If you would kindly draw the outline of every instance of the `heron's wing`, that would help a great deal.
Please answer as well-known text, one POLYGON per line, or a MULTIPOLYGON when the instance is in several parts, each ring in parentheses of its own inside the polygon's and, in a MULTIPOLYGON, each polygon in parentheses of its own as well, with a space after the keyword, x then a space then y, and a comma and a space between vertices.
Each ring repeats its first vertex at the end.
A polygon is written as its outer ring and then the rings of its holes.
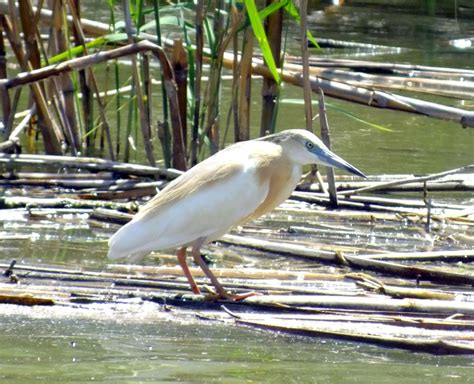
POLYGON ((133 254, 142 253, 185 245, 199 238, 213 238, 218 234, 222 234, 253 212, 267 196, 269 185, 258 177, 258 165, 250 157, 246 160, 225 153, 221 156, 216 156, 199 164, 173 182, 143 207, 132 221, 120 229, 109 241, 110 248, 109 257, 115 258, 133 254))

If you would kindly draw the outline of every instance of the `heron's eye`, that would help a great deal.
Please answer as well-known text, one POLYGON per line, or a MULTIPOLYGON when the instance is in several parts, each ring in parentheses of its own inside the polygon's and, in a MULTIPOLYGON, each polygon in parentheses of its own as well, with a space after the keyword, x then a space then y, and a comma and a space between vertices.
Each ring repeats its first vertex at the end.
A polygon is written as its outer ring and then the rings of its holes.
POLYGON ((307 141, 305 145, 306 145, 306 148, 310 150, 314 148, 314 144, 312 142, 308 141, 307 141))

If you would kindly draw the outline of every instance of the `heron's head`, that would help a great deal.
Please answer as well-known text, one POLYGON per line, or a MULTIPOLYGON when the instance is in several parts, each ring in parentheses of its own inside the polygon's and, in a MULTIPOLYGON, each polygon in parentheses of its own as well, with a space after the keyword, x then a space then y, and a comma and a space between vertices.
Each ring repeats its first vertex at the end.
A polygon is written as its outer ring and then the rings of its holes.
POLYGON ((294 162, 302 165, 313 164, 318 164, 341 169, 361 177, 367 178, 362 172, 328 149, 326 145, 317 137, 312 133, 307 130, 299 129, 293 129, 280 132, 263 138, 265 140, 280 144, 287 155, 294 162))

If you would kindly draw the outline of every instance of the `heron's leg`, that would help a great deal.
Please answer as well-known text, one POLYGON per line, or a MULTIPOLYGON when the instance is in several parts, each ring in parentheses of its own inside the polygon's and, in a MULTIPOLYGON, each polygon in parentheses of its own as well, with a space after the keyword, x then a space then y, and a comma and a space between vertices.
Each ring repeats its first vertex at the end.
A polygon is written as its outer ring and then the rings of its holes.
POLYGON ((183 247, 178 250, 177 255, 178 262, 182 269, 191 287, 192 292, 195 294, 200 294, 201 292, 194 279, 190 271, 186 261, 186 247, 183 247))
POLYGON ((232 295, 229 294, 220 283, 201 256, 200 250, 203 244, 204 244, 205 238, 202 238, 195 241, 192 246, 192 253, 194 260, 201 268, 206 275, 211 281, 215 288, 218 295, 224 298, 228 298, 232 299, 232 295))

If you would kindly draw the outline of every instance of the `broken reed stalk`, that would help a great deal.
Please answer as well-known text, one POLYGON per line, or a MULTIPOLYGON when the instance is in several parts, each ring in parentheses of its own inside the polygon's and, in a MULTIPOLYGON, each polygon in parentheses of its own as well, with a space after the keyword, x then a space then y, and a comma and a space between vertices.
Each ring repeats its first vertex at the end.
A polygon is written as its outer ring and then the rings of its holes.
MULTIPOLYGON (((172 157, 171 140, 171 136, 169 124, 169 114, 168 97, 166 87, 162 86, 161 89, 162 113, 162 121, 158 120, 157 129, 158 137, 161 143, 164 163, 167 168, 171 167, 172 157)), ((158 0, 153 0, 153 12, 155 24, 155 38, 158 46, 162 47, 161 25, 160 20, 160 5, 158 0)), ((165 84, 164 74, 160 73, 161 84, 165 84)), ((127 143, 128 145, 128 138, 127 143)))
POLYGON ((36 109, 33 105, 27 112, 27 113, 23 118, 16 128, 12 130, 7 139, 7 140, 0 144, 0 152, 6 152, 18 146, 20 140, 19 135, 30 122, 36 109))
MULTIPOLYGON (((330 133, 329 129, 329 125, 327 117, 327 112, 325 104, 324 93, 322 89, 319 89, 319 117, 321 129, 321 137, 324 144, 330 149, 331 149, 330 133)), ((326 167, 326 171, 328 186, 329 197, 330 203, 333 208, 337 208, 338 206, 337 192, 335 182, 335 173, 334 168, 330 167, 326 167)))
POLYGON ((470 274, 443 271, 435 268, 406 265, 374 259, 361 255, 354 256, 335 252, 315 249, 311 249, 302 245, 295 245, 286 243, 232 235, 225 235, 220 241, 230 244, 253 248, 265 251, 322 261, 357 269, 376 271, 377 272, 406 278, 415 279, 418 281, 430 281, 435 283, 459 285, 474 285, 474 275, 470 274))
MULTIPOLYGON (((116 138, 115 152, 118 160, 119 159, 122 151, 122 145, 121 141, 122 131, 121 105, 122 101, 121 92, 122 94, 122 88, 120 85, 120 68, 116 59, 113 62, 114 76, 113 74, 114 80, 115 89, 109 91, 108 89, 105 93, 105 96, 111 95, 115 97, 115 107, 116 111, 115 115, 116 127, 116 138)), ((109 5, 110 13, 110 18, 112 33, 117 33, 115 14, 114 7, 109 5)), ((131 84, 129 87, 132 88, 131 84)))
POLYGON ((173 67, 177 89, 178 103, 178 108, 180 113, 181 129, 177 132, 173 131, 173 167, 179 170, 186 171, 187 167, 186 161, 187 145, 187 79, 188 71, 187 54, 183 47, 182 40, 176 38, 173 48, 171 62, 173 67))
POLYGON ((409 178, 387 182, 383 182, 375 185, 342 192, 338 193, 341 195, 353 195, 365 192, 371 192, 379 190, 383 190, 387 188, 409 184, 414 183, 425 183, 429 181, 445 177, 451 175, 459 173, 467 173, 474 172, 474 164, 438 173, 425 176, 417 177, 414 176, 409 178))
MULTIPOLYGON (((342 196, 338 196, 338 203, 340 207, 352 209, 363 209, 368 211, 391 212, 402 214, 411 214, 426 218, 427 214, 426 203, 415 200, 383 198, 368 196, 353 196, 349 198, 342 196)), ((461 218, 469 215, 473 213, 473 208, 462 206, 437 204, 437 206, 431 205, 432 217, 438 219, 461 218)), ((299 192, 295 191, 291 196, 292 200, 303 201, 314 204, 318 204, 326 206, 330 204, 329 198, 326 193, 315 193, 299 192)), ((471 221, 466 217, 465 222, 471 221)))
POLYGON ((309 78, 309 62, 308 64, 309 57, 308 48, 308 44, 306 36, 307 32, 307 12, 308 0, 300 0, 300 15, 301 19, 300 24, 300 38, 302 57, 303 62, 302 69, 302 84, 304 97, 305 111, 305 117, 306 129, 312 132, 313 130, 313 118, 312 105, 311 88, 309 78))
MULTIPOLYGON (((94 131, 93 100, 93 96, 90 83, 86 73, 86 69, 82 69, 76 72, 80 83, 78 85, 81 92, 81 99, 75 101, 78 108, 81 103, 82 107, 82 130, 84 143, 86 148, 85 151, 87 155, 93 153, 94 141, 96 135, 94 131)), ((68 0, 68 4, 70 11, 72 34, 74 38, 74 46, 78 47, 82 46, 84 51, 79 56, 83 56, 87 54, 87 51, 81 30, 78 26, 82 25, 83 21, 80 17, 80 2, 68 0)), ((67 12, 65 12, 66 16, 67 19, 67 12)))
MULTIPOLYGON (((66 110, 66 105, 65 103, 68 99, 61 94, 61 86, 65 84, 64 79, 67 75, 57 78, 53 78, 44 85, 43 89, 50 103, 52 115, 57 123, 58 127, 64 136, 64 147, 67 143, 71 149, 73 154, 77 154, 78 150, 77 143, 73 133, 73 127, 71 127, 66 110)), ((48 49, 44 49, 43 42, 40 36, 38 25, 40 19, 35 15, 31 23, 34 29, 37 39, 33 42, 47 64, 47 52, 56 51, 58 46, 65 46, 65 43, 62 43, 63 38, 60 32, 61 21, 57 20, 58 18, 57 14, 61 11, 57 5, 53 9, 53 21, 50 30, 50 38, 48 42, 48 49)))
POLYGON ((444 314, 461 314, 469 316, 474 315, 474 303, 470 302, 460 302, 445 300, 423 299, 397 299, 381 297, 372 298, 374 297, 326 296, 316 295, 312 296, 304 295, 271 295, 267 296, 252 296, 243 301, 256 305, 286 305, 302 307, 307 306, 321 308, 337 308, 378 311, 413 312, 444 314))
POLYGON ((80 209, 89 210, 97 208, 105 208, 124 211, 135 211, 136 209, 133 203, 123 203, 108 201, 103 201, 85 200, 69 198, 33 198, 16 196, 18 197, 0 197, 0 209, 9 209, 30 207, 28 208, 34 210, 34 207, 57 209, 80 209))
POLYGON ((251 28, 247 27, 244 32, 242 53, 242 57, 239 64, 240 68, 239 98, 238 131, 237 138, 238 136, 238 141, 242 141, 249 140, 250 136, 250 123, 251 89, 251 76, 252 72, 251 70, 253 50, 253 32, 251 28))
MULTIPOLYGON (((381 75, 330 68, 318 67, 311 67, 310 72, 312 76, 323 78, 332 81, 336 81, 353 85, 387 89, 412 91, 461 98, 470 98, 474 90, 474 84, 463 79, 457 80, 442 79, 422 78, 413 76, 413 73, 407 74, 403 78, 400 73, 398 76, 385 74, 381 75)), ((302 65, 286 63, 285 68, 290 71, 299 72, 302 70, 302 65)))
MULTIPOLYGON (((65 74, 60 76, 57 82, 58 93, 57 102, 61 108, 61 112, 67 131, 69 144, 73 154, 76 156, 81 149, 80 135, 77 129, 78 125, 76 114, 74 89, 74 85, 69 74, 65 74)), ((61 6, 61 2, 55 2, 53 10, 54 18, 54 22, 52 28, 54 32, 52 36, 50 49, 56 54, 67 51, 70 47, 69 42, 69 37, 67 33, 67 26, 64 25, 64 17, 66 10, 64 6, 61 6)))
MULTIPOLYGON (((466 68, 458 68, 440 67, 417 65, 409 64, 393 63, 348 59, 342 59, 326 58, 313 56, 310 60, 311 66, 324 67, 336 67, 350 69, 356 71, 361 71, 368 72, 373 71, 378 72, 383 71, 392 74, 403 74, 407 75, 414 72, 424 77, 443 78, 462 78, 468 81, 474 81, 474 70, 466 68)), ((297 57, 286 55, 286 60, 291 63, 300 63, 301 59, 297 57)))
POLYGON ((193 111, 193 119, 191 137, 191 152, 190 165, 193 166, 197 164, 198 160, 198 150, 200 146, 199 139, 199 130, 201 118, 201 83, 203 59, 204 37, 203 25, 204 15, 204 0, 197 0, 195 12, 195 34, 196 48, 194 56, 194 63, 195 67, 194 72, 195 73, 194 80, 193 96, 194 100, 193 111))
POLYGON ((106 171, 129 175, 147 176, 154 177, 158 175, 171 180, 181 175, 181 171, 137 164, 125 163, 116 162, 99 158, 87 157, 59 156, 49 155, 13 154, 8 154, 0 153, 0 164, 4 164, 6 169, 15 169, 24 165, 37 166, 41 167, 50 166, 84 169, 95 172, 102 171, 106 171))
MULTIPOLYGON (((222 56, 226 48, 230 41, 228 33, 230 24, 230 18, 225 19, 222 13, 224 9, 225 2, 222 0, 218 0, 215 5, 212 26, 214 30, 214 40, 210 46, 210 57, 209 80, 207 84, 206 99, 207 105, 205 123, 203 129, 209 140, 210 147, 209 147, 211 155, 217 152, 220 147, 220 112, 221 108, 220 104, 222 68, 222 56)), ((210 21, 207 25, 210 26, 210 21)))
MULTIPOLYGON (((464 127, 474 127, 474 112, 408 97, 375 90, 374 91, 364 88, 310 76, 310 81, 313 92, 318 92, 318 88, 322 88, 326 95, 348 101, 379 108, 384 108, 425 115, 435 118, 443 119, 457 122, 464 127)), ((300 73, 296 73, 286 70, 282 70, 281 75, 282 81, 295 85, 303 86, 304 82, 300 73)), ((252 73, 267 77, 272 76, 271 72, 264 65, 263 61, 258 59, 253 59, 252 73)), ((233 55, 226 52, 224 64, 227 68, 232 68, 233 55)))
MULTIPOLYGON (((232 97, 230 112, 232 114, 233 128, 233 136, 234 142, 238 142, 240 137, 239 124, 239 102, 240 92, 239 88, 240 76, 240 67, 239 63, 238 56, 240 45, 240 40, 238 34, 234 33, 232 41, 233 62, 232 73, 232 90, 233 88, 232 97)), ((232 7, 231 15, 233 25, 238 24, 240 18, 243 17, 244 13, 237 10, 236 7, 232 7)))
MULTIPOLYGON (((42 178, 26 178, 19 175, 15 178, 4 179, 0 179, 0 186, 31 186, 51 188, 63 188, 75 190, 87 190, 92 193, 99 190, 107 190, 111 195, 114 191, 118 191, 141 190, 146 189, 148 196, 156 194, 156 188, 161 188, 165 184, 163 181, 153 182, 135 181, 127 179, 105 178, 95 178, 88 175, 88 179, 79 179, 72 177, 75 175, 67 175, 70 177, 57 177, 57 175, 50 174, 42 178)), ((84 193, 80 193, 79 197, 84 198, 84 193)))
MULTIPOLYGON (((268 134, 274 133, 278 106, 279 84, 272 78, 268 78, 264 77, 262 85, 262 106, 260 132, 260 136, 264 136, 268 134)), ((265 19, 265 29, 276 67, 280 69, 281 63, 281 47, 283 20, 283 10, 281 9, 273 13, 265 19)), ((265 0, 265 6, 270 6, 271 4, 276 2, 276 0, 265 0)))
MULTIPOLYGON (((239 323, 256 327, 260 329, 269 330, 307 336, 319 337, 327 337, 358 342, 363 342, 395 348, 399 348, 436 354, 470 354, 474 353, 474 347, 465 339, 469 340, 467 332, 455 335, 431 335, 431 337, 427 337, 423 334, 414 335, 405 335, 402 331, 400 337, 384 334, 379 335, 371 332, 367 332, 367 328, 371 326, 370 322, 357 329, 347 329, 347 324, 351 324, 350 320, 342 320, 339 330, 333 323, 328 327, 321 326, 321 323, 303 323, 299 321, 273 319, 271 316, 264 320, 249 320, 244 317, 235 320, 239 323)), ((354 328, 353 324, 350 328, 354 328)))
MULTIPOLYGON (((3 33, 4 29, 5 17, 0 13, 0 80, 8 78, 7 68, 6 63, 6 55, 4 39, 3 33)), ((1 88, 0 93, 0 97, 2 101, 2 120, 0 123, 4 126, 0 127, 5 130, 5 137, 8 137, 9 133, 7 129, 8 125, 8 118, 10 115, 11 108, 9 94, 7 90, 1 88)))

